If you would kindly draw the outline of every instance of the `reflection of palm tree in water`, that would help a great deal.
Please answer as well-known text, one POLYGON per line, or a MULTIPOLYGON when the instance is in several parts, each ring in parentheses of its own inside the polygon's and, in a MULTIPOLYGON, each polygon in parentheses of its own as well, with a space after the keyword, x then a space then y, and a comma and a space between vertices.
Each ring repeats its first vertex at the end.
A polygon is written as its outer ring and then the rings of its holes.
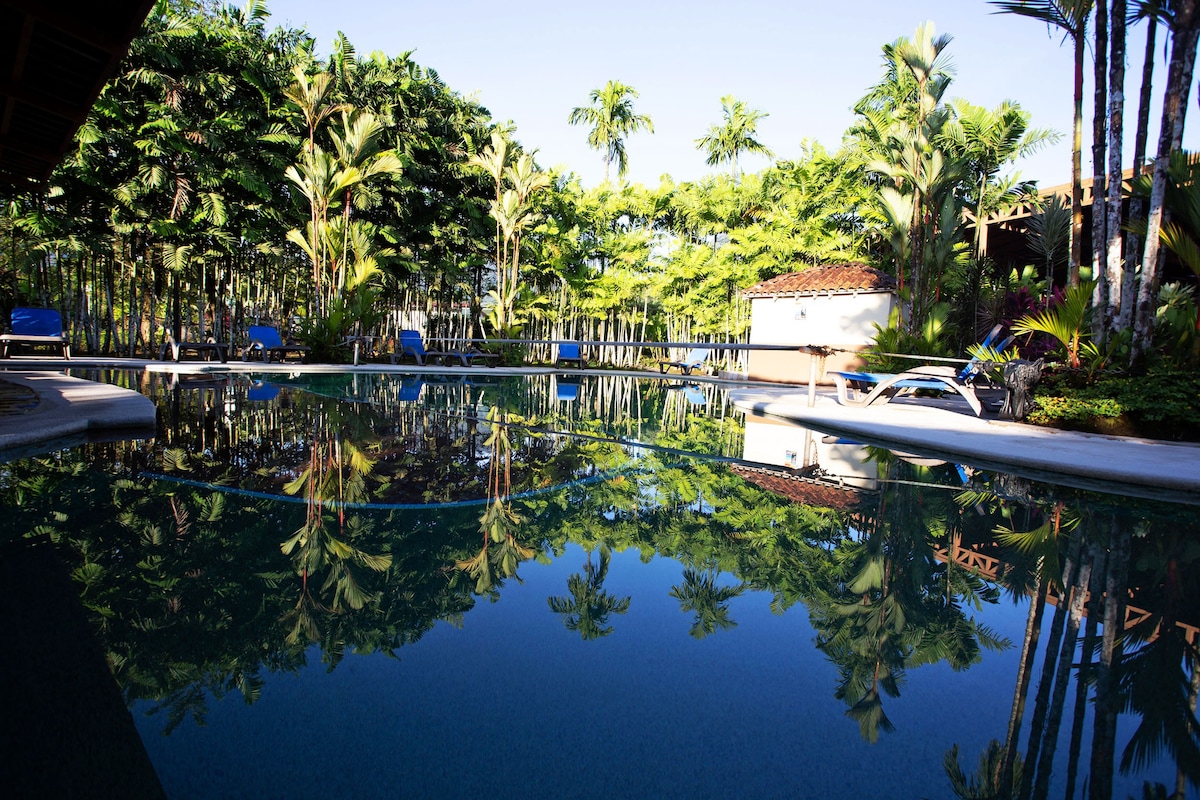
POLYGON ((568 579, 567 585, 569 596, 547 598, 549 606, 554 613, 562 615, 567 630, 579 632, 584 640, 593 640, 613 633, 613 627, 607 624, 610 614, 626 614, 631 602, 630 596, 616 597, 603 590, 603 584, 607 576, 610 560, 610 554, 607 548, 601 548, 598 565, 593 565, 589 550, 583 573, 572 574, 568 579))
POLYGON ((315 433, 308 464, 298 477, 283 488, 290 494, 302 494, 306 499, 306 517, 303 525, 279 547, 285 555, 291 555, 301 578, 301 592, 295 608, 284 618, 293 628, 287 640, 294 643, 303 636, 311 642, 321 638, 315 612, 342 613, 345 609, 358 610, 375 598, 360 586, 353 567, 358 566, 377 572, 387 571, 393 560, 390 554, 372 555, 352 545, 354 540, 370 533, 371 525, 357 515, 346 516, 346 502, 357 502, 367 497, 365 478, 371 471, 374 462, 352 444, 319 429, 315 433), (320 589, 324 593, 332 592, 331 604, 327 606, 319 601, 310 590, 309 578, 326 569, 328 573, 320 589))
POLYGON ((481 549, 472 558, 455 561, 455 566, 471 575, 476 581, 475 592, 484 593, 492 590, 497 576, 502 579, 516 575, 518 564, 535 556, 535 551, 519 542, 515 536, 523 520, 517 515, 509 498, 511 486, 512 449, 508 413, 493 406, 487 416, 490 433, 484 444, 490 448, 488 484, 488 501, 484 514, 480 517, 481 549))
POLYGON ((869 742, 877 741, 880 733, 895 730, 884 709, 883 696, 898 697, 907 668, 944 661, 957 671, 981 660, 981 648, 1001 650, 1011 645, 963 612, 965 603, 994 602, 996 592, 973 575, 938 564, 933 545, 936 539, 948 539, 951 546, 962 534, 961 510, 948 495, 930 495, 921 492, 897 470, 924 469, 881 459, 881 490, 873 513, 864 506, 850 526, 854 534, 838 544, 833 555, 832 587, 810 609, 818 648, 839 668, 840 680, 835 695, 849 706, 846 714, 858 723, 862 737, 869 742))
POLYGON ((735 628, 738 624, 729 617, 728 603, 734 598, 742 594, 746 587, 743 583, 732 586, 717 586, 717 580, 721 572, 713 567, 701 572, 688 568, 683 571, 683 583, 672 587, 670 596, 680 602, 681 611, 695 614, 689 633, 694 638, 701 639, 720 630, 735 628))
MULTIPOLYGON (((1121 773, 1144 769, 1162 757, 1177 765, 1175 796, 1185 797, 1189 786, 1200 786, 1200 723, 1195 722, 1197 648, 1185 629, 1175 624, 1184 584, 1196 584, 1200 561, 1172 538, 1179 531, 1175 520, 1158 528, 1154 517, 1136 522, 1141 529, 1136 586, 1160 588, 1158 608, 1131 626, 1124 608, 1129 595, 1131 520, 1118 513, 1105 514, 1095 505, 1085 513, 1067 509, 1059 501, 1047 512, 1044 525, 1019 533, 1010 528, 997 528, 997 539, 1033 567, 1012 569, 1003 576, 1015 593, 1032 595, 1008 735, 1004 743, 992 741, 973 779, 962 784, 956 748, 947 754, 946 769, 959 797, 1008 796, 1023 798, 1047 796, 1060 724, 1068 724, 1071 736, 1067 763, 1065 796, 1073 796, 1078 771, 1083 770, 1091 797, 1112 797, 1117 714, 1126 711, 1138 721, 1120 760, 1121 773), (1021 717, 1033 672, 1043 609, 1048 593, 1058 598, 1045 652, 1025 757, 1018 752, 1021 717), (1093 708, 1091 758, 1081 756, 1088 702, 1093 708), (1063 721, 1067 685, 1073 671, 1077 694, 1073 716, 1063 721), (1076 658, 1084 599, 1089 593, 1087 629, 1080 655, 1076 658), (1094 630, 1102 618, 1103 638, 1094 630), (1181 571, 1190 573, 1190 579, 1180 579, 1181 571)), ((1168 797, 1167 787, 1147 784, 1146 796, 1168 797)))

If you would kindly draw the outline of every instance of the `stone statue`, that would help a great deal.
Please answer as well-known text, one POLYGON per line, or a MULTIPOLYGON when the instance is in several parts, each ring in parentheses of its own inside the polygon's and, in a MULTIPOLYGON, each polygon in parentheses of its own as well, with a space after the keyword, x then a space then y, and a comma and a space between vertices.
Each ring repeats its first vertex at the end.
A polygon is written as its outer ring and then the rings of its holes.
POLYGON ((1040 382, 1043 359, 1034 360, 1016 359, 1004 363, 1003 380, 1007 390, 1004 402, 999 414, 1001 418, 1021 421, 1035 408, 1031 390, 1040 382))

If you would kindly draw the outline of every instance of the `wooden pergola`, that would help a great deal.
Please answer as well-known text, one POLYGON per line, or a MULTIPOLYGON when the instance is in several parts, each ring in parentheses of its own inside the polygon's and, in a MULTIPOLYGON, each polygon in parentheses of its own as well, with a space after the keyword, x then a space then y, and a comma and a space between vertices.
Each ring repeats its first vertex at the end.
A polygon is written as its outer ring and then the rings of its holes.
MULTIPOLYGON (((1071 204, 1071 183, 1066 183, 1038 190, 1037 200, 1020 204, 1000 213, 990 215, 983 220, 979 238, 981 255, 989 256, 999 264, 1007 266, 1022 265, 1033 261, 1033 254, 1026 242, 1029 219, 1037 214, 1055 196, 1069 211, 1071 204)), ((1083 264, 1090 264, 1091 255, 1090 244, 1091 238, 1092 208, 1094 196, 1093 179, 1087 178, 1082 185, 1083 227, 1083 264)), ((1122 196, 1126 204, 1130 195, 1133 169, 1123 172, 1122 196)), ((974 214, 968 209, 963 213, 969 229, 974 230, 978 224, 974 214)))
POLYGON ((107 81, 112 77, 153 6, 155 0, 0 0, 0 183, 28 189, 43 183, 71 146, 75 135, 107 81))

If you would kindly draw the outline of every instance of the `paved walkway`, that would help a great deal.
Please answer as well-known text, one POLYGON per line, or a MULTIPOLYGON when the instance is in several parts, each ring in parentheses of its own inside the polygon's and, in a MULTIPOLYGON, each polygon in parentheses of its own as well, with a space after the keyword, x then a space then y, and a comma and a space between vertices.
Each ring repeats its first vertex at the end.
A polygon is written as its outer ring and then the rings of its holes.
POLYGON ((807 390, 796 387, 760 388, 733 390, 730 399, 742 410, 788 419, 804 426, 877 444, 1049 481, 1085 488, 1200 503, 1200 445, 1062 431, 1007 421, 977 418, 957 396, 938 400, 898 398, 887 404, 858 407, 841 405, 832 392, 820 391, 810 407, 807 390))

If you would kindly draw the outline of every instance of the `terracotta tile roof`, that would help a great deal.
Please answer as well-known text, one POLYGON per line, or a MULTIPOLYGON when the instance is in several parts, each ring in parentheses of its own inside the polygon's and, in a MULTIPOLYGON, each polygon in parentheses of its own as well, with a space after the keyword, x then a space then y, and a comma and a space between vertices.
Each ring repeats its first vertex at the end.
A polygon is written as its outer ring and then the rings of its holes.
POLYGON ((837 485, 831 482, 786 472, 740 465, 732 465, 730 471, 750 482, 794 502, 817 507, 844 510, 855 510, 865 499, 865 492, 854 487, 837 485))
POLYGON ((779 276, 761 282, 744 290, 742 294, 746 297, 767 297, 824 292, 883 291, 895 289, 896 281, 892 276, 861 263, 845 263, 825 265, 779 276))

